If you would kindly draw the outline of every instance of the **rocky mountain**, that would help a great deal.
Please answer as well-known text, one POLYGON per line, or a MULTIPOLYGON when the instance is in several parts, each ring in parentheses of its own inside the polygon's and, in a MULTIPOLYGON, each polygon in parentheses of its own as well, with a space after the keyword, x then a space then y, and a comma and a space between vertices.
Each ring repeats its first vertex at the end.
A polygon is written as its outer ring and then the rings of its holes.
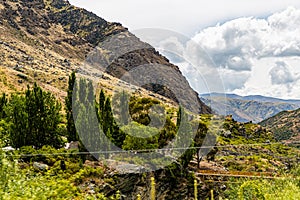
POLYGON ((224 115, 232 115, 235 120, 242 122, 246 122, 251 121, 257 123, 263 120, 273 116, 282 111, 290 110, 294 110, 300 107, 300 100, 287 100, 275 98, 256 95, 248 96, 241 96, 233 94, 210 93, 212 94, 204 94, 200 95, 203 102, 211 106, 213 110, 218 113, 224 115))
POLYGON ((100 71, 121 79, 128 83, 136 85, 137 78, 149 81, 138 86, 168 98, 183 105, 191 111, 199 113, 210 113, 211 109, 201 102, 196 92, 192 90, 187 81, 180 72, 178 67, 172 64, 151 46, 141 41, 120 24, 108 22, 92 13, 72 5, 67 0, 0 0, 0 27, 1 31, 0 40, 1 53, 0 58, 1 65, 0 72, 1 76, 0 85, 4 92, 10 92, 24 89, 26 85, 37 81, 45 88, 63 97, 67 82, 67 75, 73 70, 86 75, 99 76, 84 65, 88 64, 100 71), (138 77, 133 75, 128 78, 128 72, 137 69, 141 66, 145 66, 138 77), (160 77, 161 82, 150 80, 154 77, 160 77))
POLYGON ((278 141, 285 141, 289 143, 291 143, 300 142, 300 109, 296 109, 298 110, 288 111, 284 111, 259 123, 260 125, 265 127, 267 128, 274 133, 275 137, 278 141))

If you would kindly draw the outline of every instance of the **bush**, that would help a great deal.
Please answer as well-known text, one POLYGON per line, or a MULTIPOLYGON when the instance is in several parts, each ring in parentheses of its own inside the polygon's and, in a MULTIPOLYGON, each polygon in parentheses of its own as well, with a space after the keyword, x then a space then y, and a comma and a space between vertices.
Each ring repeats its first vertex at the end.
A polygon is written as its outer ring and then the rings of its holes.
POLYGON ((296 199, 300 199, 300 187, 298 183, 298 179, 287 177, 282 179, 268 180, 264 179, 260 180, 247 180, 240 183, 238 188, 236 184, 229 185, 229 189, 225 193, 225 197, 229 199, 248 200, 246 199, 272 200, 277 199, 275 200, 296 199))
MULTIPOLYGON (((73 183, 79 180, 83 180, 84 178, 93 176, 98 178, 103 176, 103 172, 102 169, 95 169, 90 167, 80 170, 73 176, 59 176, 61 175, 54 176, 51 169, 45 173, 41 174, 37 174, 29 169, 21 170, 18 165, 18 162, 9 160, 5 154, 2 154, 2 157, 0 159, 0 199, 6 199, 10 200, 19 199, 68 199, 100 199, 104 200, 107 199, 103 194, 91 195, 85 194, 84 191, 80 191, 78 187, 73 183)), ((24 148, 23 150, 27 149, 29 152, 33 150, 29 148, 24 148)))

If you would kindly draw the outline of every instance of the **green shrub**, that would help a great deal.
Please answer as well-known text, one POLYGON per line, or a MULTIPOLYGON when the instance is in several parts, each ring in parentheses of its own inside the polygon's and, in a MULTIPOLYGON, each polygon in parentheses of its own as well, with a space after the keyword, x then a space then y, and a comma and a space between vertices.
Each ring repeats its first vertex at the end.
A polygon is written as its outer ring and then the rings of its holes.
MULTIPOLYGON (((100 199, 104 200, 108 199, 102 194, 92 195, 85 194, 84 191, 80 191, 78 187, 76 187, 75 183, 80 183, 80 180, 84 180, 85 178, 90 177, 103 178, 103 169, 97 168, 87 167, 78 171, 74 176, 68 176, 54 175, 52 168, 46 172, 42 174, 37 173, 33 171, 28 168, 24 169, 20 169, 17 161, 13 161, 9 160, 5 153, 1 155, 0 162, 0 199, 6 199, 10 200, 21 199, 35 199, 39 200, 54 199, 100 199)), ((56 162, 53 167, 57 167, 56 162)))

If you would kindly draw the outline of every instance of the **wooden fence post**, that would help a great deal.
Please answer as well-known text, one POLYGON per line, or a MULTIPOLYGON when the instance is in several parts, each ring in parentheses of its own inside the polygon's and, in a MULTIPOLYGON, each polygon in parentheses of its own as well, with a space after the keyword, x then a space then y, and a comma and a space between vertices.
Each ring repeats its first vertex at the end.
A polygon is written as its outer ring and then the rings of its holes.
POLYGON ((154 177, 151 177, 151 200, 155 200, 155 181, 154 177))
POLYGON ((137 200, 141 200, 141 195, 139 193, 137 196, 137 200))
POLYGON ((116 199, 118 200, 122 199, 121 198, 120 190, 118 190, 116 194, 116 199))
POLYGON ((198 198, 197 199, 198 194, 197 187, 197 181, 195 178, 194 183, 194 199, 197 200, 198 198))

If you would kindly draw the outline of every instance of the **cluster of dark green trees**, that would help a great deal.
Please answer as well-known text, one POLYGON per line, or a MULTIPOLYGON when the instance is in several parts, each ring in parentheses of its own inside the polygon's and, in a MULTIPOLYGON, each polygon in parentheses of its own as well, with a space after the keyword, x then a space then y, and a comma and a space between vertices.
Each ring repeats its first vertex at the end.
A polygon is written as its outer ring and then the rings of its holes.
MULTIPOLYGON (((70 137, 69 140, 78 140, 81 142, 82 150, 91 152, 104 151, 112 151, 114 146, 121 148, 125 139, 125 134, 119 127, 113 116, 111 101, 110 97, 106 96, 103 90, 101 90, 98 99, 95 98, 93 83, 91 80, 81 78, 77 82, 74 74, 71 74, 69 84, 68 96, 66 99, 67 125, 67 129, 70 137)), ((94 157, 98 155, 93 154, 94 157)))
POLYGON ((14 147, 18 148, 24 146, 35 146, 36 148, 40 148, 44 145, 51 145, 55 147, 60 147, 62 143, 61 137, 63 133, 60 125, 62 120, 61 109, 61 105, 51 93, 43 91, 36 83, 32 88, 28 87, 24 94, 14 94, 9 97, 4 93, 0 99, 0 113, 1 121, 4 121, 6 126, 3 131, 2 135, 8 134, 9 141, 8 143, 14 147))
POLYGON ((172 119, 173 114, 167 116, 164 106, 159 101, 149 98, 144 98, 133 96, 130 97, 125 91, 118 92, 111 96, 106 95, 102 89, 98 95, 95 95, 93 83, 91 80, 81 78, 77 80, 74 71, 69 77, 67 96, 65 99, 65 116, 62 112, 62 107, 58 100, 49 92, 45 92, 35 83, 31 89, 29 86, 25 92, 20 94, 13 94, 9 97, 4 93, 0 98, 0 136, 8 138, 7 143, 17 148, 24 146, 33 146, 38 149, 45 145, 49 145, 58 148, 63 146, 66 138, 68 142, 75 141, 80 141, 80 150, 94 152, 106 150, 107 151, 116 150, 115 147, 125 150, 161 149, 173 142, 175 147, 180 147, 183 149, 181 157, 182 165, 186 166, 195 154, 199 155, 199 149, 190 147, 200 147, 207 132, 207 128, 205 124, 197 122, 197 120, 191 120, 192 116, 188 115, 186 111, 180 107, 177 113, 177 121, 175 124, 172 119), (196 130, 196 137, 194 134, 196 130))
POLYGON ((89 151, 108 150, 116 150, 113 146, 127 150, 134 150, 155 149, 164 147, 167 143, 175 137, 177 128, 169 116, 165 118, 158 115, 162 113, 151 112, 150 109, 156 104, 156 110, 162 112, 163 108, 156 99, 131 97, 124 91, 117 92, 111 97, 106 95, 102 89, 96 101, 92 82, 86 79, 81 79, 77 82, 75 76, 71 75, 69 80, 73 82, 69 84, 69 91, 73 88, 72 92, 69 92, 66 100, 67 116, 67 127, 68 131, 72 130, 73 138, 79 138, 83 144, 89 151), (102 137, 104 133, 105 138, 102 137), (68 116, 74 116, 70 118, 68 116), (151 123, 151 126, 147 126, 151 123))

